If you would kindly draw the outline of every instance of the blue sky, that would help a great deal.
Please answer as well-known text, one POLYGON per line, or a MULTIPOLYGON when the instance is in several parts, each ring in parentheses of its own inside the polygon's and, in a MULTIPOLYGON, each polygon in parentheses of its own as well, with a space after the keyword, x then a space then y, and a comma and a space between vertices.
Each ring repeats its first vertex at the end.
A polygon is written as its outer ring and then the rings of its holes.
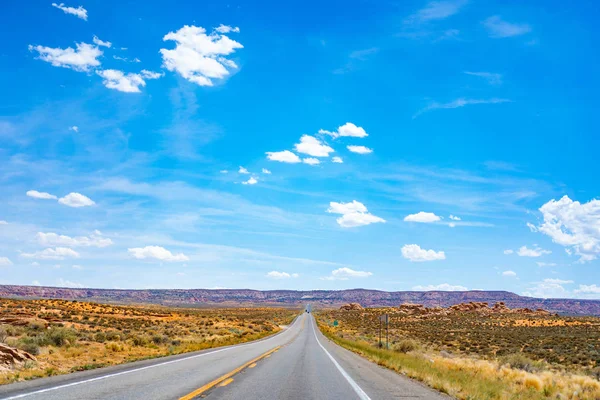
POLYGON ((85 1, 63 3, 7 1, 1 7, 0 20, 5 32, 0 61, 0 283, 119 288, 174 288, 339 289, 360 287, 387 290, 469 289, 506 290, 534 296, 600 298, 600 202, 598 198, 598 91, 597 6, 589 0, 575 6, 553 1, 487 2, 462 0, 385 2, 156 2, 134 3, 85 1))

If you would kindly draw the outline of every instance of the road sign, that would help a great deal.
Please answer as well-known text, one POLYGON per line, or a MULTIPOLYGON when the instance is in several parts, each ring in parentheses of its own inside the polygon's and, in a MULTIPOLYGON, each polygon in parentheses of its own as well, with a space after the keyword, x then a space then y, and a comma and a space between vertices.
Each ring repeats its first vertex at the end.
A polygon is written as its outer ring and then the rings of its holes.
POLYGON ((382 338, 381 340, 382 332, 382 323, 384 323, 386 328, 386 348, 389 348, 389 339, 388 341, 389 335, 389 316, 388 314, 384 314, 379 317, 380 322, 379 337, 379 346, 382 347, 382 338))
POLYGON ((379 317, 380 321, 386 324, 386 325, 389 324, 389 316, 388 314, 384 314, 379 317))

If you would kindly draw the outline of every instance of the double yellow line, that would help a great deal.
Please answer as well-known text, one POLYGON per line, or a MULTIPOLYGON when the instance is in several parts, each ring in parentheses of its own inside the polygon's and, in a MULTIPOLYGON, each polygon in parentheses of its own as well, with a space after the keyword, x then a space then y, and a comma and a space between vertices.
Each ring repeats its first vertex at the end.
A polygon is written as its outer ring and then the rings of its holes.
MULTIPOLYGON (((249 366, 279 350, 281 346, 278 346, 272 349, 249 361, 241 366, 218 378, 208 383, 194 391, 180 398, 179 400, 191 400, 220 384, 229 379, 234 375, 240 372, 249 366)), ((230 383, 231 381, 227 382, 230 383)))

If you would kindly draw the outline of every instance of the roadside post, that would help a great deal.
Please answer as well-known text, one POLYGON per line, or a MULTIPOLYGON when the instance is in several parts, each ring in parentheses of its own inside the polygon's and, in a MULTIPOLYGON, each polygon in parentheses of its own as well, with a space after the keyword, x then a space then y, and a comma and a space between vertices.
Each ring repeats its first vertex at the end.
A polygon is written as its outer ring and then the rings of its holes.
POLYGON ((379 337, 379 347, 382 347, 382 323, 385 323, 386 331, 386 349, 389 349, 389 316, 388 314, 384 314, 379 317, 380 322, 379 337))

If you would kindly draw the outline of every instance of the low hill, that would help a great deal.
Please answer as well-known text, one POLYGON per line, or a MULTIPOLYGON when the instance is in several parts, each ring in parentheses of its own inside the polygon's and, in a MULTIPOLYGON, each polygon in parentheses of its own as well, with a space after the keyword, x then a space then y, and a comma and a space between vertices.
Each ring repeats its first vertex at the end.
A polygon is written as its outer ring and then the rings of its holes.
POLYGON ((600 316, 600 300, 556 299, 545 299, 526 297, 504 291, 459 291, 455 292, 435 291, 422 292, 412 291, 389 292, 365 289, 297 291, 291 290, 277 290, 265 291, 245 289, 160 289, 138 290, 69 288, 11 285, 0 285, 0 297, 11 298, 53 298, 118 303, 145 303, 167 305, 190 305, 203 306, 218 305, 224 306, 245 305, 300 305, 306 303, 325 306, 338 306, 349 303, 358 303, 364 307, 387 306, 397 306, 404 303, 415 303, 430 307, 440 306, 445 307, 467 302, 487 302, 491 304, 503 302, 510 308, 546 309, 550 312, 566 315, 591 315, 600 316))

